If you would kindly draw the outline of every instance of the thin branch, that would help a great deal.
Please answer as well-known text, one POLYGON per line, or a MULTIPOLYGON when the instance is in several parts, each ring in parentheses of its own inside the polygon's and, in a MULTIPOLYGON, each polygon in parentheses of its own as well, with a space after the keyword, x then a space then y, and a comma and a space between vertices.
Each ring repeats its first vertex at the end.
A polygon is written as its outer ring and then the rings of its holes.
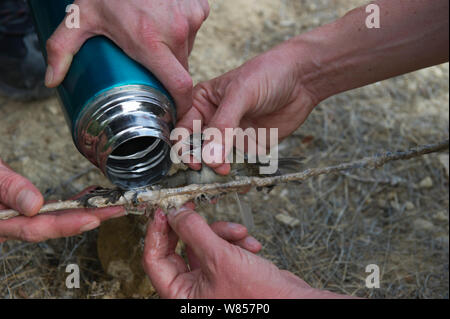
MULTIPOLYGON (((179 207, 185 203, 203 197, 210 198, 224 194, 240 191, 250 186, 257 187, 268 187, 283 183, 303 181, 316 176, 363 168, 372 169, 378 168, 391 161, 406 160, 416 157, 435 152, 443 151, 449 149, 449 141, 448 139, 439 143, 419 146, 406 151, 387 152, 352 162, 321 168, 316 168, 308 169, 302 172, 295 173, 278 176, 262 177, 242 177, 236 180, 224 183, 202 184, 193 184, 185 187, 162 189, 152 189, 151 187, 143 189, 128 191, 112 200, 110 195, 115 192, 117 195, 117 190, 112 190, 108 191, 102 190, 102 195, 90 194, 87 199, 62 201, 44 205, 39 213, 44 213, 70 209, 93 208, 100 208, 114 206, 125 206, 131 211, 136 210, 140 205, 158 206, 164 209, 168 209, 172 207, 179 207)), ((13 210, 0 211, 0 221, 14 217, 19 216, 19 213, 13 210)))

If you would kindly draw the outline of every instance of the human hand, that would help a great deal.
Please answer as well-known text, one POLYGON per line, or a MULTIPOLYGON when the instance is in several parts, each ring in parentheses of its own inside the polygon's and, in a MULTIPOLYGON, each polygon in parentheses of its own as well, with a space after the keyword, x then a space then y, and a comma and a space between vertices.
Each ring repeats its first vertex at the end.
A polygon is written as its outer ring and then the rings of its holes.
MULTIPOLYGON (((292 133, 302 124, 319 101, 302 82, 302 69, 299 65, 299 50, 289 41, 247 62, 240 67, 212 80, 198 84, 194 89, 193 98, 193 106, 180 120, 176 126, 193 131, 193 120, 201 120, 204 126, 217 128, 224 134, 225 128, 255 128, 277 128, 280 141, 292 133)), ((211 147, 219 157, 207 164, 220 174, 229 174, 230 164, 223 164, 229 149, 225 150, 223 145, 216 145, 212 142, 205 144, 204 148, 211 147)), ((190 168, 199 169, 201 164, 189 163, 190 168)))
MULTIPOLYGON (((43 205, 44 201, 43 197, 36 187, 29 181, 16 173, 0 160, 0 210, 8 208, 12 208, 24 215, 5 220, 0 220, 0 242, 11 239, 33 242, 39 242, 54 238, 73 236, 93 229, 99 226, 101 222, 107 219, 123 216, 125 213, 124 207, 115 207, 100 209, 76 209, 52 213, 48 213, 35 216, 43 205)), ((93 189, 92 186, 77 195, 74 199, 79 198, 93 189)))
POLYGON ((171 212, 167 216, 159 209, 155 214, 154 220, 149 226, 145 243, 143 262, 144 269, 149 276, 154 287, 163 298, 314 298, 336 298, 341 296, 311 288, 308 284, 288 271, 279 270, 274 264, 254 254, 262 248, 256 240, 248 238, 245 228, 240 225, 225 223, 216 223, 210 227, 202 217, 186 206, 178 211, 171 212), (182 257, 174 252, 179 238, 187 245, 187 255, 189 262, 189 266, 185 263, 182 257))
POLYGON ((164 84, 175 100, 179 114, 184 114, 191 105, 192 95, 192 80, 188 72, 188 57, 193 47, 196 34, 209 13, 209 5, 207 0, 134 0, 130 1, 112 0, 75 0, 75 4, 79 5, 81 18, 80 29, 68 29, 63 22, 47 42, 48 66, 46 77, 46 86, 55 87, 62 82, 71 64, 73 57, 87 39, 97 35, 104 35, 113 41, 120 47, 132 58, 139 62, 153 73, 164 84))

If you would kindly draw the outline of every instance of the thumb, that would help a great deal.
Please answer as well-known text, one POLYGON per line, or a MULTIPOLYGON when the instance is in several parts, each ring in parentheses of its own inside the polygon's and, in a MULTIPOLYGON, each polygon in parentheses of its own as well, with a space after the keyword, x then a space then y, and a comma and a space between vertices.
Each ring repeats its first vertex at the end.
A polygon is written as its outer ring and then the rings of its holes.
POLYGON ((170 210, 167 216, 170 226, 178 236, 190 249, 204 269, 208 274, 214 273, 215 270, 220 266, 221 258, 225 249, 230 245, 228 242, 218 236, 207 223, 204 218, 194 211, 186 205, 178 210, 174 209, 170 210))
POLYGON ((32 216, 38 213, 44 202, 43 197, 37 188, 29 181, 13 171, 4 163, 0 159, 0 204, 4 204, 9 207, 18 211, 27 216, 32 216))
MULTIPOLYGON (((58 86, 64 79, 70 67, 74 56, 79 50, 85 41, 95 35, 95 34, 82 27, 69 29, 66 25, 64 20, 58 27, 53 34, 48 40, 46 44, 47 58, 48 67, 45 77, 45 86, 52 88, 58 86)), ((83 20, 83 26, 87 24, 88 21, 83 20)), ((89 25, 92 27, 92 21, 89 21, 89 25)))
POLYGON ((203 148, 202 155, 203 161, 209 166, 215 169, 217 173, 224 175, 228 174, 230 170, 230 166, 226 159, 228 155, 232 150, 234 143, 234 130, 240 126, 240 123, 248 108, 248 104, 245 98, 244 94, 227 90, 225 94, 220 101, 217 110, 207 124, 208 128, 203 131, 206 141, 203 148))

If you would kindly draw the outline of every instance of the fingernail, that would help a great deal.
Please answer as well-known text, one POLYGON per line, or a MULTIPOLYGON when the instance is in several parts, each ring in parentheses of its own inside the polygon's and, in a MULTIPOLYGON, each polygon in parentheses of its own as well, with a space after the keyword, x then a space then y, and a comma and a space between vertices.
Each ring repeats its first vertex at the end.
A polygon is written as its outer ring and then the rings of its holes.
POLYGON ((213 142, 211 142, 204 147, 202 154, 203 161, 207 164, 221 164, 223 163, 224 153, 224 147, 222 144, 218 144, 213 142))
POLYGON ((92 230, 96 228, 100 225, 100 221, 96 220, 88 223, 84 225, 80 228, 80 232, 86 232, 92 230))
POLYGON ((250 236, 245 239, 246 243, 247 244, 251 246, 258 246, 260 245, 259 241, 254 238, 255 237, 250 236))
POLYGON ((170 217, 172 218, 178 215, 183 212, 192 210, 187 207, 183 206, 178 209, 176 208, 169 208, 168 212, 167 212, 170 217))
POLYGON ((46 74, 45 77, 45 85, 49 88, 53 81, 53 69, 51 65, 50 64, 47 68, 46 74))
POLYGON ((20 211, 25 214, 29 214, 36 210, 41 201, 41 199, 36 193, 32 191, 27 189, 23 189, 18 195, 16 199, 16 204, 20 211))
POLYGON ((167 215, 171 217, 174 217, 179 214, 179 210, 175 208, 169 208, 168 212, 167 210, 167 215))
POLYGON ((232 230, 239 230, 239 231, 243 229, 245 229, 245 227, 243 225, 235 223, 229 222, 227 226, 232 230))

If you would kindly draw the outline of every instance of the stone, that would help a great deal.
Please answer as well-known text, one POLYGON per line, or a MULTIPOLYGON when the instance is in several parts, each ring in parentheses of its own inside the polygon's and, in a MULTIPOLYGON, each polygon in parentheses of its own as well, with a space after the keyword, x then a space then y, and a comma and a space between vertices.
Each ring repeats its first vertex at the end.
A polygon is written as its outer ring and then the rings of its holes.
POLYGON ((444 211, 439 211, 435 213, 434 217, 436 220, 444 222, 448 221, 449 217, 449 216, 448 212, 443 210, 444 211))
POLYGON ((408 210, 412 210, 416 207, 415 206, 412 202, 408 201, 405 203, 405 209, 408 210))
POLYGON ((283 224, 288 226, 291 227, 295 227, 299 225, 300 224, 300 220, 283 213, 282 213, 275 215, 276 220, 283 224))
POLYGON ((432 179, 429 176, 425 178, 420 182, 419 186, 422 188, 429 189, 427 188, 432 188, 434 184, 432 179))
POLYGON ((419 219, 414 220, 413 224, 416 229, 419 230, 425 230, 429 231, 434 229, 434 224, 431 222, 427 220, 421 218, 417 218, 419 219))

